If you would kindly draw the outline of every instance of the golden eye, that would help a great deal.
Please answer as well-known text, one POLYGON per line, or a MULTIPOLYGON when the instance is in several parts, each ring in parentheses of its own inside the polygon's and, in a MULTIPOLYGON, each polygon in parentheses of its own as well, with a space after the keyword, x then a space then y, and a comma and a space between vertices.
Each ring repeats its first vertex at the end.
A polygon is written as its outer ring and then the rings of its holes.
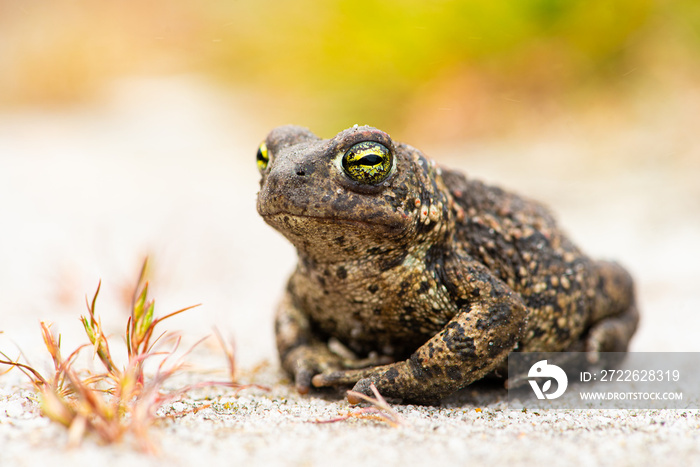
POLYGON ((267 147, 264 142, 259 146, 256 157, 258 169, 262 172, 266 169, 269 163, 269 156, 267 147))
POLYGON ((365 141, 354 145, 346 152, 342 159, 342 167, 347 176, 356 181, 363 184, 375 185, 380 183, 386 179, 391 172, 393 161, 393 157, 389 149, 382 144, 372 141, 365 141))

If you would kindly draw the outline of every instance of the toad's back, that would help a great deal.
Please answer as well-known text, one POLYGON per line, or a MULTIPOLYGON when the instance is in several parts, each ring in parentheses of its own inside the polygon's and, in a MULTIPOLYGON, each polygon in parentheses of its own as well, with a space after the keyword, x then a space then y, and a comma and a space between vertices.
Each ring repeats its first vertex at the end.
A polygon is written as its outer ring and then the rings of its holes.
POLYGON ((464 216, 458 216, 455 227, 455 239, 471 257, 482 263, 520 295, 530 311, 528 332, 523 336, 521 350, 555 351, 577 347, 581 343, 579 337, 586 328, 596 321, 598 313, 608 313, 616 307, 621 311, 628 307, 632 293, 632 281, 626 271, 615 263, 595 261, 583 254, 561 231, 550 212, 542 204, 476 180, 469 180, 459 172, 443 169, 442 177, 457 203, 464 211, 464 216))

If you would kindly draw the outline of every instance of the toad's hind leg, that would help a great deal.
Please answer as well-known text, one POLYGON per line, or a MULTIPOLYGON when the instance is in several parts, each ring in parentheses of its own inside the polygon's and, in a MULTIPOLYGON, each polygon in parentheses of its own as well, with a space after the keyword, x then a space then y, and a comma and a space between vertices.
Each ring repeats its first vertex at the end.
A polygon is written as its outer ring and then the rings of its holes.
POLYGON ((618 264, 613 262, 599 261, 596 265, 598 277, 594 305, 589 328, 586 338, 586 351, 595 354, 599 352, 619 352, 626 351, 639 322, 639 314, 635 300, 633 280, 627 271, 618 264))

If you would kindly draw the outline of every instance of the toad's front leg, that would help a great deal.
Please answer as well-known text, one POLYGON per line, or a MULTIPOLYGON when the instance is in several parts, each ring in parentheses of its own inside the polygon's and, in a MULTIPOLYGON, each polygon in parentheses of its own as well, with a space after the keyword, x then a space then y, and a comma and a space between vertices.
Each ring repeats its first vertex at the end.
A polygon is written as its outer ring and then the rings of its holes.
POLYGON ((275 331, 278 350, 282 366, 294 379, 295 385, 298 391, 303 394, 307 393, 311 385, 311 378, 318 373, 339 370, 344 367, 339 356, 330 351, 326 343, 319 341, 313 334, 307 317, 293 302, 291 295, 287 292, 279 305, 275 320, 275 331))
POLYGON ((499 279, 495 277, 482 265, 473 261, 462 260, 446 264, 443 279, 457 302, 463 304, 458 314, 436 335, 416 350, 407 360, 388 365, 353 371, 332 371, 316 376, 313 381, 315 386, 345 384, 357 381, 353 390, 371 396, 370 386, 373 382, 383 396, 402 400, 407 403, 431 404, 481 378, 496 368, 516 345, 525 330, 527 310, 519 295, 515 294, 499 279))
MULTIPOLYGON (((303 394, 308 393, 313 376, 321 373, 336 372, 351 368, 361 368, 388 362, 393 360, 385 357, 370 357, 363 359, 359 359, 351 357, 343 357, 330 349, 327 343, 317 338, 312 331, 310 322, 306 314, 294 304, 291 293, 287 292, 278 307, 275 319, 275 329, 277 346, 282 366, 294 379, 296 389, 303 394)), ((353 383, 361 379, 357 378, 353 383)))

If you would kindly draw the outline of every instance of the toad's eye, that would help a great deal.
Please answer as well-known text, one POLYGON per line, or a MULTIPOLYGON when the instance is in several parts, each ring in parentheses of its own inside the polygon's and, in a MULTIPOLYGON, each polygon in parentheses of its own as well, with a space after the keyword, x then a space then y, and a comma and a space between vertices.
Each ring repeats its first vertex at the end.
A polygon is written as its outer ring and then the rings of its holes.
POLYGON ((267 147, 264 142, 259 146, 256 157, 258 169, 262 172, 266 169, 269 163, 269 156, 267 147))
POLYGON ((344 155, 342 159, 342 167, 345 174, 353 180, 363 184, 372 185, 378 184, 385 180, 391 172, 393 164, 393 155, 387 147, 377 142, 371 141, 367 141, 354 144, 344 155))

